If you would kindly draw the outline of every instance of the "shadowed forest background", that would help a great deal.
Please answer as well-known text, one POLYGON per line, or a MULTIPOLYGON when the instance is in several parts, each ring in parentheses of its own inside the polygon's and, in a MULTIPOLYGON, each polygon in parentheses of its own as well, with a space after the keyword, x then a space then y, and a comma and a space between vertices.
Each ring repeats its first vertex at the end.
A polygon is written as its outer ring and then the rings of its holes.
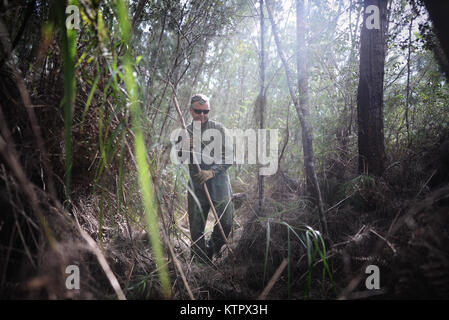
MULTIPOLYGON (((184 0, 48 1, 0 1, 0 297, 6 299, 358 299, 449 298, 449 133, 449 74, 448 3, 444 1, 396 0, 228 0, 184 0), (181 126, 176 100, 187 123, 191 121, 189 112, 190 96, 200 92, 210 97, 210 117, 231 129, 279 129, 278 171, 272 176, 259 176, 257 165, 234 165, 229 168, 236 212, 228 245, 210 266, 198 265, 190 258, 190 235, 187 216, 188 166, 171 163, 170 133, 181 126), (367 265, 379 266, 380 290, 367 290, 365 285, 367 265), (67 288, 68 266, 79 266, 80 289, 67 288), (72 28, 77 19, 67 8, 68 4, 80 9, 79 28, 72 28), (378 9, 379 28, 366 28, 376 24, 376 11, 364 12, 372 4, 378 9)), ((211 214, 206 229, 209 235, 215 222, 211 214)))

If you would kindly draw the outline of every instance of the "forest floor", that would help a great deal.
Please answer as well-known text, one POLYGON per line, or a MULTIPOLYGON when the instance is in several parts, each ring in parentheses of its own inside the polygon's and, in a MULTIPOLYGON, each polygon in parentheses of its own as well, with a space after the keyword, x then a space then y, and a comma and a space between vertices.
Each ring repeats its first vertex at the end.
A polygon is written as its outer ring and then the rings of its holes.
MULTIPOLYGON (((221 256, 214 259, 211 266, 197 264, 191 260, 187 213, 183 213, 170 223, 170 241, 184 275, 170 257, 168 265, 174 299, 189 299, 185 280, 195 299, 255 299, 260 297, 270 299, 404 299, 449 298, 449 255, 446 245, 449 241, 449 185, 445 177, 445 167, 435 160, 428 164, 436 170, 423 169, 425 178, 407 191, 400 178, 406 168, 399 165, 383 178, 375 179, 363 176, 356 176, 348 182, 322 185, 327 201, 333 196, 338 198, 327 212, 329 235, 323 239, 326 246, 325 260, 330 269, 332 280, 324 268, 323 257, 317 253, 309 260, 316 245, 320 248, 320 242, 312 243, 311 252, 301 241, 306 242, 307 227, 317 230, 319 223, 313 205, 301 196, 301 183, 281 171, 267 180, 265 212, 257 215, 257 193, 246 185, 236 186, 234 191, 246 190, 243 198, 237 199, 234 226, 228 243, 234 253, 223 247, 221 256), (378 266, 380 274, 380 290, 368 290, 365 283, 368 276, 367 269, 369 265, 378 266), (270 281, 279 267, 281 273, 270 281)), ((82 193, 74 202, 73 216, 55 214, 47 219, 57 241, 55 248, 40 241, 35 249, 38 263, 34 266, 25 259, 13 274, 3 275, 3 296, 9 298, 52 299, 115 299, 117 294, 107 270, 99 261, 102 252, 127 299, 161 299, 157 270, 144 226, 119 215, 103 217, 102 236, 99 240, 100 197, 82 193), (68 290, 62 285, 66 280, 66 265, 77 265, 80 269, 82 290, 68 290), (96 240, 97 248, 88 242, 81 231, 96 240)), ((209 237, 214 221, 210 214, 206 229, 209 237)))
MULTIPOLYGON (((437 180, 433 187, 432 174, 416 188, 416 196, 399 195, 400 186, 394 184, 403 169, 397 167, 397 172, 380 179, 358 176, 348 182, 329 187, 326 192, 339 192, 343 186, 347 196, 343 198, 327 212, 329 235, 325 237, 326 249, 326 259, 332 274, 332 280, 326 275, 322 258, 317 254, 309 266, 307 246, 302 245, 296 234, 306 242, 305 231, 308 226, 317 230, 319 224, 316 210, 300 196, 301 184, 281 171, 267 181, 265 213, 257 216, 257 192, 247 191, 243 199, 238 200, 233 229, 228 243, 234 253, 223 247, 221 256, 213 260, 212 266, 198 265, 190 258, 188 223, 186 212, 175 223, 175 231, 171 237, 171 242, 193 296, 197 299, 254 299, 261 297, 271 299, 420 299, 449 297, 449 255, 445 245, 449 240, 449 183, 437 180), (380 275, 380 290, 368 290, 366 284, 368 264, 378 266, 380 275), (269 281, 278 269, 282 268, 279 277, 269 281), (282 264, 287 257, 288 265, 282 264)), ((125 293, 131 299, 161 298, 150 247, 143 229, 135 234, 133 242, 126 236, 126 227, 122 221, 122 233, 112 232, 108 238, 106 229, 104 248, 109 262, 120 283, 126 288, 125 293)), ((173 263, 168 263, 173 286, 173 299, 189 299, 187 291, 178 270, 173 263)), ((92 210, 92 219, 86 219, 81 224, 93 236, 97 229, 97 213, 92 210)), ((90 271, 92 280, 102 278, 100 269, 95 268, 90 271)), ((214 223, 211 213, 205 230, 209 236, 214 223)), ((93 291, 100 290, 100 297, 110 285, 104 278, 103 285, 93 291)), ((444 174, 437 163, 432 163, 437 167, 438 174, 444 174)), ((237 186, 237 191, 244 190, 246 186, 237 186)), ((89 210, 83 209, 84 218, 89 210)), ((92 293, 92 297, 98 298, 97 294, 92 293)), ((107 297, 113 298, 113 292, 107 297)))

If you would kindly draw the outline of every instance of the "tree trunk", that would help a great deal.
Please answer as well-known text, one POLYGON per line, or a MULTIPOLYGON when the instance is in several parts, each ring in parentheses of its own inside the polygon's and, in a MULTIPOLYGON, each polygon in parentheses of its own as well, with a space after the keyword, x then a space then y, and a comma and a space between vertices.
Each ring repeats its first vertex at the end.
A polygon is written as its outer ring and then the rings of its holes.
POLYGON ((308 88, 306 68, 304 17, 304 0, 296 0, 297 18, 297 64, 298 76, 298 87, 300 95, 298 99, 293 88, 293 83, 292 72, 289 67, 281 47, 281 44, 276 26, 269 6, 267 2, 267 10, 272 27, 274 37, 279 56, 285 69, 289 91, 300 121, 302 132, 302 140, 304 156, 304 164, 306 179, 310 184, 311 193, 314 197, 318 207, 321 229, 327 237, 328 233, 327 223, 325 215, 324 206, 322 199, 314 164, 313 140, 311 127, 309 123, 308 88))
POLYGON ((407 137, 408 145, 412 144, 411 143, 410 126, 408 112, 409 114, 410 102, 410 86, 411 66, 411 62, 410 64, 411 59, 412 37, 412 30, 414 18, 413 16, 410 20, 410 22, 408 31, 409 41, 408 45, 407 66, 407 74, 406 95, 405 117, 406 125, 407 137))
MULTIPOLYGON (((259 125, 260 129, 265 129, 264 117, 266 101, 265 82, 265 32, 264 19, 263 4, 263 0, 260 0, 260 30, 261 34, 260 55, 260 90, 259 95, 256 102, 256 108, 258 108, 259 121, 259 125)), ((264 176, 259 174, 258 180, 259 198, 259 212, 262 212, 263 208, 264 200, 264 176)))
POLYGON ((434 31, 439 41, 437 45, 434 49, 435 55, 445 75, 447 80, 449 81, 449 35, 447 31, 449 28, 449 19, 447 19, 447 14, 449 11, 449 2, 446 0, 422 0, 425 5, 433 24, 434 31))
POLYGON ((137 8, 132 20, 132 27, 135 28, 136 28, 137 21, 139 20, 144 10, 144 8, 146 4, 147 0, 140 0, 137 6, 137 8))
POLYGON ((310 116, 309 107, 308 82, 307 69, 305 38, 305 25, 304 4, 304 0, 296 0, 296 56, 297 78, 297 82, 299 97, 298 102, 300 111, 303 115, 303 121, 301 122, 302 132, 302 139, 304 158, 304 164, 306 183, 306 190, 309 195, 313 195, 315 187, 314 184, 314 158, 312 132, 309 120, 310 116))
POLYGON ((357 98, 358 118, 358 138, 359 160, 359 172, 381 176, 384 170, 385 155, 384 140, 383 103, 383 91, 385 48, 385 40, 387 1, 381 0, 364 0, 364 17, 361 31, 360 68, 360 75, 357 98), (367 12, 367 6, 374 6, 378 8, 379 15, 376 18, 376 10, 367 12))

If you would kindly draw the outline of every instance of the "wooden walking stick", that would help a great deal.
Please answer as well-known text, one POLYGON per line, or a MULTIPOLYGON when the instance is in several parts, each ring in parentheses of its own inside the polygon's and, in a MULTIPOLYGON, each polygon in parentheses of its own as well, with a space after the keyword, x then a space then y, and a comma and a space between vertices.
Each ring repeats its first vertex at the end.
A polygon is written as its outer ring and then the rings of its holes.
MULTIPOLYGON (((233 256, 234 256, 233 250, 231 248, 228 243, 227 238, 222 227, 220 220, 216 211, 208 190, 206 183, 203 184, 203 185, 206 196, 207 199, 212 210, 214 216, 216 220, 221 234, 225 242, 225 244, 233 256)), ((175 91, 171 83, 169 84, 172 86, 173 92, 173 101, 177 111, 180 118, 181 123, 184 130, 187 130, 187 128, 179 106, 179 104, 177 100, 175 91)), ((196 158, 196 156, 194 152, 192 152, 193 157, 193 161, 196 165, 199 173, 201 170, 200 165, 196 158)))

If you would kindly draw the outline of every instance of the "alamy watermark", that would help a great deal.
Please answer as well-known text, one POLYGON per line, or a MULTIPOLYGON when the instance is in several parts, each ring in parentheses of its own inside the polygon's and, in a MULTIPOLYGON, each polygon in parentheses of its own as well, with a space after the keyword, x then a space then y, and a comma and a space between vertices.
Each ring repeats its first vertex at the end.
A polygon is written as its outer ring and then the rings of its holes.
POLYGON ((80 288, 80 271, 78 266, 76 265, 70 265, 66 267, 65 274, 69 274, 66 279, 65 284, 66 288, 70 290, 79 290, 80 288))
POLYGON ((376 290, 380 289, 380 271, 378 266, 374 265, 368 265, 366 268, 365 273, 367 274, 371 274, 366 278, 365 283, 365 285, 368 290, 371 290, 376 289, 376 290))
POLYGON ((368 16, 367 16, 365 21, 365 25, 368 30, 375 29, 379 30, 380 28, 380 17, 379 8, 375 5, 368 5, 365 10, 365 14, 370 15, 368 16))
POLYGON ((66 18, 66 28, 69 30, 75 29, 78 30, 80 29, 80 12, 78 6, 74 5, 70 5, 66 7, 65 13, 70 15, 66 18))
POLYGON ((259 164, 259 174, 264 176, 276 174, 278 167, 278 129, 273 129, 269 130, 265 129, 224 129, 223 131, 211 128, 201 132, 201 124, 198 120, 193 122, 193 151, 196 157, 191 157, 190 146, 190 136, 186 129, 179 128, 173 131, 170 136, 170 140, 173 146, 170 155, 172 162, 176 164, 196 164, 194 162, 206 164, 259 164), (267 136, 269 136, 269 147, 267 147, 267 136), (245 163, 245 154, 247 159, 245 163))

